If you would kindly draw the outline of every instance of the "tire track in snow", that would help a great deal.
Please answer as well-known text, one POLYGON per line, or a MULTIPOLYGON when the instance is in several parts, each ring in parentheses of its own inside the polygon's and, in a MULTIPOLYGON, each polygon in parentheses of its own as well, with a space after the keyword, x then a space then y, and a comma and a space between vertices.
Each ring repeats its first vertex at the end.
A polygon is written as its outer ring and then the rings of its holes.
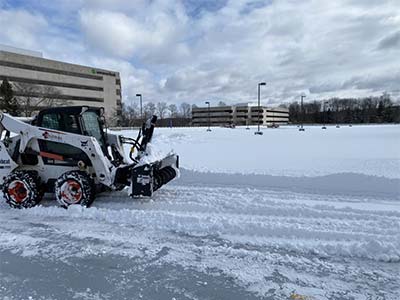
POLYGON ((124 192, 100 195, 93 208, 87 209, 76 207, 65 210, 54 206, 53 202, 45 202, 44 206, 22 211, 9 210, 5 205, 0 207, 0 217, 3 221, 0 225, 0 249, 19 251, 26 256, 42 255, 50 258, 67 260, 72 257, 106 253, 140 258, 147 264, 174 264, 208 273, 219 272, 232 278, 250 291, 266 296, 288 296, 292 290, 316 297, 332 298, 340 294, 377 296, 382 289, 389 299, 398 292, 399 280, 398 275, 400 255, 400 211, 395 204, 361 197, 308 194, 251 189, 246 188, 183 186, 176 185, 163 188, 152 201, 138 202, 128 198, 124 192), (375 206, 380 205, 380 210, 368 209, 375 206))

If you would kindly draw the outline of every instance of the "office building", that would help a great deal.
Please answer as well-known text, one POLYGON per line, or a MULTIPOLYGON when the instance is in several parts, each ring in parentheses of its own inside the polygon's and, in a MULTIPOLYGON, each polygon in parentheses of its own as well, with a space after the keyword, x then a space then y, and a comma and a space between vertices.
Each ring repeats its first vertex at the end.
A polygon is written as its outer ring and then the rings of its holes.
POLYGON ((209 107, 197 107, 192 109, 192 126, 207 126, 209 122, 211 126, 229 126, 233 125, 237 126, 246 125, 257 125, 260 118, 260 125, 271 126, 280 125, 289 123, 289 110, 286 108, 261 106, 260 108, 256 105, 249 103, 244 104, 240 104, 229 106, 216 106, 208 108, 209 107))
POLYGON ((93 67, 67 63, 43 58, 41 54, 37 52, 30 52, 26 50, 12 48, 0 47, 0 82, 6 79, 12 84, 15 96, 21 104, 27 105, 31 105, 32 110, 38 110, 44 107, 66 105, 70 106, 75 105, 83 105, 99 107, 104 107, 107 117, 114 117, 121 114, 121 82, 119 73, 114 71, 106 70, 93 67))

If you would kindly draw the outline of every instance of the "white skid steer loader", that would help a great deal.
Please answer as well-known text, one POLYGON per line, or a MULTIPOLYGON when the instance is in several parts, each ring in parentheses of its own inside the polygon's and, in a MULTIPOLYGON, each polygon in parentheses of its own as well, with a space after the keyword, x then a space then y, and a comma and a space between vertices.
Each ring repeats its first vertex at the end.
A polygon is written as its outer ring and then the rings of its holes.
POLYGON ((45 192, 54 192, 56 199, 60 205, 66 208, 70 205, 77 204, 88 207, 93 203, 96 193, 107 190, 120 190, 129 185, 129 196, 134 197, 146 196, 151 197, 154 191, 178 176, 179 170, 179 157, 173 153, 160 160, 144 164, 147 145, 151 141, 157 117, 153 117, 144 123, 136 139, 125 137, 107 132, 103 129, 104 121, 104 109, 84 106, 45 108, 30 122, 25 122, 0 111, 0 186, 6 202, 13 208, 28 208, 38 205, 45 192), (131 144, 130 156, 126 157, 123 147, 124 144, 131 144))

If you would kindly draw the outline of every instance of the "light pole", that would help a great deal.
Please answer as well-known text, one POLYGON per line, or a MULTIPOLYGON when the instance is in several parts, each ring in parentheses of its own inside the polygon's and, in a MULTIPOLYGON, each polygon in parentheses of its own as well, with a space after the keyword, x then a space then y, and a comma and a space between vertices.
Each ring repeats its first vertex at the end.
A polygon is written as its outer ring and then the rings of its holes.
POLYGON ((323 124, 322 129, 327 129, 326 124, 326 109, 325 104, 326 106, 326 101, 323 101, 323 117, 322 115, 323 120, 323 124))
POLYGON ((141 119, 143 122, 143 118, 142 103, 142 94, 136 94, 136 97, 140 97, 140 113, 141 119))
POLYGON ((207 131, 209 132, 211 131, 210 126, 210 103, 211 102, 207 101, 204 103, 208 105, 208 127, 207 131))
POLYGON ((303 127, 304 117, 304 113, 303 100, 306 96, 305 95, 301 95, 301 116, 302 114, 301 127, 300 126, 299 131, 305 131, 305 129, 303 127))
POLYGON ((255 132, 255 135, 263 135, 263 132, 260 131, 260 114, 261 110, 260 99, 260 86, 266 86, 266 83, 264 82, 260 82, 262 83, 258 83, 258 131, 255 132))
POLYGON ((336 119, 335 117, 336 121, 336 128, 340 128, 339 123, 338 124, 339 120, 339 115, 338 117, 339 113, 339 105, 336 105, 336 119))

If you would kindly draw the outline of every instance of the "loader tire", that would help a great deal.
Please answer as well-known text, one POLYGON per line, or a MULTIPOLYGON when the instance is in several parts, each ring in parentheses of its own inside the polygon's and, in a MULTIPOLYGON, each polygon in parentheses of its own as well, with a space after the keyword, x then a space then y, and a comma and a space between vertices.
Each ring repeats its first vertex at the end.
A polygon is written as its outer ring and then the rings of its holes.
POLYGON ((7 203, 13 208, 29 208, 33 207, 39 203, 43 196, 43 192, 40 188, 40 181, 38 176, 36 172, 32 171, 17 171, 12 173, 5 178, 3 183, 2 190, 4 197, 7 203))
POLYGON ((71 205, 79 204, 85 207, 89 207, 92 203, 94 199, 95 189, 92 181, 86 173, 78 171, 71 171, 65 173, 58 178, 55 184, 55 192, 56 198, 58 202, 62 207, 67 208, 71 205))

